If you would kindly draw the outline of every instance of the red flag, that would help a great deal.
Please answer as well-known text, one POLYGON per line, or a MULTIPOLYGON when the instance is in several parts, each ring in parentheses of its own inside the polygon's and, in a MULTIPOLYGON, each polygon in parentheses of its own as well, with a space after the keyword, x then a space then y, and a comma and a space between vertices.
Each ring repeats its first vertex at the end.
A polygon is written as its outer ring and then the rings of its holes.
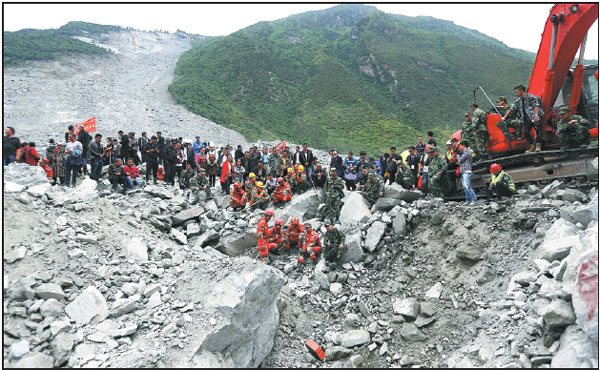
POLYGON ((83 127, 85 131, 89 132, 93 132, 96 131, 96 117, 94 117, 81 124, 77 124, 75 127, 75 134, 78 135, 80 128, 83 127))

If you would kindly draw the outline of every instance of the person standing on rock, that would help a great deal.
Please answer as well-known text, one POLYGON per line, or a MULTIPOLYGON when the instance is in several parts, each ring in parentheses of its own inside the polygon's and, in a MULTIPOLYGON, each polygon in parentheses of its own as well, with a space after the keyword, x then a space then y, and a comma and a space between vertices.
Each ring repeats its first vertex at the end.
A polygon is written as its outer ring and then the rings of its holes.
POLYGON ((65 136, 65 144, 68 144, 70 140, 69 137, 70 135, 75 133, 75 130, 73 125, 69 125, 68 128, 68 129, 64 136, 65 136))
POLYGON ((244 184, 244 180, 246 173, 246 169, 242 164, 242 160, 243 162, 244 158, 236 159, 236 163, 233 170, 234 173, 233 178, 233 182, 237 182, 240 184, 244 184))
POLYGON ((415 189, 418 185, 418 180, 419 166, 420 158, 415 147, 416 146, 411 146, 407 149, 409 150, 409 155, 406 159, 406 164, 410 169, 412 173, 413 181, 413 186, 415 189))
POLYGON ((502 170, 502 168, 499 164, 495 163, 490 166, 491 180, 488 186, 487 191, 488 199, 492 199, 493 195, 496 194, 497 200, 501 201, 503 196, 510 197, 516 193, 516 188, 512 178, 509 174, 502 170))
POLYGON ((234 171, 234 167, 232 155, 228 155, 222 165, 220 181, 221 187, 222 192, 228 195, 230 194, 230 187, 233 181, 234 171))
POLYGON ((172 186, 174 186, 175 163, 177 159, 177 154, 175 146, 175 140, 170 140, 167 147, 165 149, 165 154, 163 158, 164 164, 165 175, 164 180, 167 183, 171 183, 172 186))
POLYGON ((340 212, 342 205, 342 199, 344 196, 343 190, 344 188, 344 184, 343 180, 337 177, 337 172, 335 168, 330 168, 330 175, 326 182, 324 187, 325 193, 325 206, 321 208, 320 215, 324 220, 328 218, 333 221, 339 219, 340 212))
POLYGON ((208 156, 207 173, 209 178, 209 182, 211 187, 215 187, 216 181, 216 177, 218 170, 217 157, 216 152, 213 147, 211 147, 211 151, 209 151, 208 156))
POLYGON ((201 142, 200 137, 200 135, 196 135, 195 137, 195 141, 192 145, 192 150, 193 150, 195 155, 196 155, 200 154, 200 151, 204 146, 203 142, 201 142))
POLYGON ((202 168, 200 168, 197 175, 193 178, 192 183, 192 192, 195 196, 196 202, 199 202, 201 198, 201 192, 204 192, 205 198, 207 201, 213 198, 210 185, 208 180, 205 174, 205 170, 202 168))
POLYGON ((278 149, 274 148, 269 156, 269 161, 270 175, 274 177, 279 177, 279 174, 281 171, 279 167, 279 158, 280 160, 278 149))
POLYGON ((121 130, 118 131, 119 139, 119 150, 118 155, 123 161, 127 159, 129 156, 129 137, 121 130))
POLYGON ((324 225, 327 231, 324 236, 324 249, 325 247, 324 255, 326 260, 329 264, 333 264, 337 265, 338 261, 342 254, 344 250, 345 235, 337 228, 333 226, 331 222, 326 221, 324 225))
POLYGON ((458 162, 460 166, 460 172, 461 176, 462 184, 465 194, 465 201, 464 205, 477 205, 477 198, 473 189, 471 185, 472 169, 472 163, 473 159, 472 152, 469 148, 469 143, 466 141, 461 141, 461 145, 463 149, 457 152, 458 158, 458 162))
POLYGON ((321 241, 316 231, 312 229, 312 225, 307 221, 304 225, 305 229, 304 244, 302 247, 298 261, 300 263, 304 263, 306 256, 311 260, 316 260, 317 255, 321 253, 322 249, 321 241))
POLYGON ((146 147, 150 140, 148 139, 147 134, 146 132, 142 132, 141 136, 138 140, 138 147, 140 151, 141 155, 141 163, 145 163, 146 161, 146 157, 145 159, 146 153, 146 147))
POLYGON ((174 179, 174 174, 177 174, 178 180, 179 181, 181 174, 182 173, 185 159, 185 147, 184 149, 182 143, 178 142, 177 142, 175 146, 175 151, 176 155, 174 167, 174 172, 173 177, 174 179))
POLYGON ((32 166, 39 166, 40 157, 35 149, 36 143, 34 142, 30 142, 28 147, 25 151, 25 163, 26 163, 32 166))
POLYGON ((138 151, 139 146, 138 145, 138 141, 135 137, 135 133, 133 132, 129 132, 129 157, 127 158, 131 158, 133 159, 136 166, 140 164, 141 162, 139 157, 137 153, 138 151))
POLYGON ((429 163, 429 169, 431 177, 429 183, 429 189, 432 196, 439 197, 443 198, 442 183, 444 171, 447 169, 447 165, 445 159, 439 157, 439 152, 438 148, 434 147, 430 147, 428 152, 431 156, 429 163))
POLYGON ((69 143, 66 144, 65 151, 66 156, 67 154, 66 163, 66 181, 67 187, 71 181, 71 187, 75 187, 77 178, 78 177, 82 162, 81 157, 83 148, 80 142, 77 141, 75 135, 71 134, 69 137, 69 143))
POLYGON ((83 170, 82 175, 88 175, 87 164, 87 159, 89 152, 89 146, 92 139, 91 135, 85 130, 83 126, 80 126, 78 132, 77 139, 82 145, 83 150, 82 153, 82 168, 83 170))
POLYGON ((208 167, 208 158, 206 154, 206 149, 207 148, 203 147, 199 149, 199 154, 196 155, 196 164, 197 162, 196 171, 197 171, 201 168, 205 169, 205 171, 208 167))
POLYGON ((300 153, 300 160, 305 169, 307 178, 311 185, 312 187, 312 177, 314 158, 312 151, 308 150, 307 143, 304 143, 302 147, 302 151, 300 153))
POLYGON ((159 163, 163 165, 164 167, 164 159, 166 154, 166 150, 165 139, 160 131, 159 130, 156 134, 157 140, 157 144, 159 151, 160 154, 158 160, 159 158, 159 163))
POLYGON ((257 226, 258 248, 259 253, 261 262, 268 263, 269 250, 269 246, 268 242, 270 235, 270 230, 268 224, 269 220, 274 216, 274 212, 270 209, 267 209, 263 217, 259 222, 257 226))
POLYGON ((157 137, 153 135, 148 143, 144 146, 146 165, 146 182, 149 183, 150 177, 150 173, 152 173, 154 180, 154 184, 157 184, 158 167, 160 156, 160 152, 159 147, 157 141, 157 137))
POLYGON ((100 181, 100 179, 102 172, 103 162, 103 158, 105 151, 101 141, 102 141, 102 135, 98 133, 94 136, 94 140, 89 147, 91 163, 91 171, 90 178, 96 181, 100 181))

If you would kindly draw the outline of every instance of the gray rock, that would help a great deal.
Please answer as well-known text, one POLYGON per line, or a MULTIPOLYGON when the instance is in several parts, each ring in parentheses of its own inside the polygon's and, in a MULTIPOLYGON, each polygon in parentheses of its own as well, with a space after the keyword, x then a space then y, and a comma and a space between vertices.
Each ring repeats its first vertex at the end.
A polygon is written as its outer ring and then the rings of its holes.
POLYGON ((66 333, 61 333, 56 336, 52 342, 53 354, 55 361, 55 366, 61 366, 66 363, 71 354, 72 349, 75 342, 74 335, 66 333))
POLYGON ((400 334, 405 340, 412 341, 425 341, 428 337, 413 323, 404 322, 400 330, 400 334))
POLYGON ((148 261, 148 249, 145 241, 140 237, 135 237, 130 239, 126 247, 126 253, 127 257, 139 262, 144 262, 148 261))
POLYGON ((432 304, 429 302, 424 302, 420 303, 420 314, 424 316, 425 317, 430 317, 434 315, 435 311, 432 304))
POLYGON ((385 212, 389 211, 396 206, 400 204, 400 200, 389 198, 388 198, 383 197, 378 199, 374 206, 375 206, 375 210, 385 212))
POLYGON ((338 262, 341 264, 352 262, 356 263, 361 262, 365 259, 365 254, 361 246, 361 235, 360 230, 356 229, 351 233, 346 236, 343 251, 340 257, 338 262))
POLYGON ((45 283, 38 286, 35 290, 36 295, 43 299, 47 299, 52 298, 59 300, 63 299, 65 295, 60 285, 53 283, 45 283))
POLYGON ((416 299, 412 298, 407 298, 403 299, 397 299, 393 304, 393 309, 394 313, 399 314, 411 321, 416 319, 420 311, 420 306, 416 299))
POLYGON ((197 238, 195 242, 197 246, 202 248, 212 242, 218 241, 220 236, 219 233, 212 229, 209 229, 206 231, 197 238))
POLYGON ((175 241, 182 245, 186 245, 187 243, 187 238, 185 234, 178 230, 174 228, 172 228, 171 231, 171 235, 175 241))
POLYGON ((94 286, 89 286, 76 298, 65 307, 65 311, 71 319, 75 320, 80 325, 90 323, 99 322, 105 319, 109 313, 106 301, 100 292, 94 286))
POLYGON ((57 217, 55 221, 56 224, 60 226, 66 226, 67 224, 67 219, 66 217, 61 215, 62 216, 57 217))
POLYGON ((280 218, 286 223, 293 217, 298 217, 301 223, 317 216, 319 206, 324 198, 324 192, 321 190, 316 190, 312 189, 299 195, 294 195, 290 203, 283 208, 275 210, 275 219, 280 218))
POLYGON ((27 194, 37 198, 40 198, 53 186, 47 182, 45 183, 32 186, 27 189, 27 194))
POLYGON ((336 361, 349 356, 353 353, 353 351, 349 349, 345 348, 341 346, 334 346, 333 348, 329 349, 326 353, 326 360, 329 361, 336 361))
POLYGON ((199 217, 201 215, 205 212, 204 208, 200 207, 195 207, 181 211, 172 217, 172 221, 174 225, 178 225, 188 220, 199 217))
POLYGON ((159 197, 163 199, 169 199, 173 198, 173 193, 165 188, 160 187, 156 186, 146 185, 148 186, 144 187, 144 192, 151 194, 151 195, 159 197))
POLYGON ((127 298, 120 298, 116 300, 111 306, 110 311, 110 317, 117 317, 137 310, 137 304, 134 300, 127 298))
POLYGON ((562 300, 554 300, 549 304, 541 308, 540 311, 541 316, 543 317, 546 324, 551 328, 557 328, 567 326, 575 323, 576 317, 571 304, 562 300))
POLYGON ((154 284, 149 285, 144 289, 143 294, 145 297, 149 297, 155 293, 156 292, 160 292, 161 290, 161 285, 156 283, 154 284))
POLYGON ((565 190, 560 190, 556 191, 556 193, 557 197, 563 200, 574 202, 575 201, 583 202, 587 200, 587 196, 582 192, 574 189, 563 189, 565 190))
POLYGON ((441 282, 438 282, 432 286, 425 294, 425 298, 428 299, 436 300, 440 298, 442 291, 442 287, 443 289, 441 282))
POLYGON ((13 263, 24 258, 25 257, 27 252, 27 248, 24 246, 19 246, 18 248, 12 249, 4 254, 4 260, 8 263, 13 263))
POLYGON ((336 295, 336 296, 341 294, 342 292, 343 286, 342 284, 338 282, 335 282, 331 284, 329 289, 332 294, 336 295))
POLYGON ((40 307, 40 314, 44 317, 59 317, 62 313, 64 309, 64 305, 55 299, 51 298, 44 301, 40 307))
POLYGON ((456 254, 457 258, 463 262, 470 264, 475 263, 482 259, 482 252, 477 248, 473 246, 462 245, 456 249, 456 254))
POLYGON ((406 235, 407 233, 406 217, 402 212, 398 212, 398 214, 393 218, 392 227, 393 230, 395 235, 402 236, 406 235))
POLYGON ((26 186, 14 183, 14 182, 9 181, 5 181, 3 190, 5 194, 12 193, 19 193, 25 190, 26 186))
POLYGON ((437 319, 433 316, 427 317, 423 316, 419 316, 414 322, 415 325, 419 328, 421 328, 430 324, 432 323, 437 319))
POLYGON ((554 180, 552 183, 544 187, 541 191, 542 194, 544 198, 548 198, 559 190, 565 188, 565 184, 558 180, 554 180))
POLYGON ((21 358, 30 352, 29 341, 23 339, 19 341, 10 345, 9 354, 9 358, 14 359, 21 358))
POLYGON ((339 222, 343 225, 359 224, 365 222, 372 217, 372 214, 369 206, 362 196, 359 192, 352 192, 345 198, 344 203, 341 209, 340 213, 339 222))
POLYGON ((400 195, 408 190, 405 189, 400 185, 394 182, 390 185, 391 184, 386 184, 384 191, 384 195, 382 195, 386 198, 399 199, 400 195))
POLYGON ((441 225, 443 222, 449 218, 449 213, 443 210, 439 210, 435 212, 430 221, 431 224, 435 226, 441 225))
POLYGON ((48 179, 44 170, 38 166, 32 166, 26 163, 18 163, 14 162, 9 165, 4 167, 3 174, 3 179, 5 182, 9 182, 29 187, 40 184, 48 184, 48 179))
POLYGON ((250 231, 242 232, 240 233, 230 234, 222 238, 223 246, 221 251, 227 255, 234 257, 240 255, 250 248, 255 248, 258 242, 258 240, 255 229, 250 231))
POLYGON ((158 292, 154 292, 150 297, 146 305, 147 310, 148 309, 151 309, 160 305, 161 304, 162 304, 160 292, 156 291, 158 292))
POLYGON ((319 282, 320 288, 324 290, 329 290, 330 284, 329 286, 329 281, 326 274, 322 271, 325 269, 325 259, 321 259, 317 264, 315 267, 314 272, 314 276, 315 280, 319 282))
POLYGON ((364 330, 351 330, 346 332, 341 336, 340 343, 342 347, 348 348, 369 343, 370 343, 371 339, 369 331, 364 330))
POLYGON ((598 368, 598 346, 593 344, 581 329, 575 325, 568 326, 560 338, 560 346, 558 351, 551 360, 551 368, 598 368))
POLYGON ((387 228, 387 225, 383 222, 379 221, 375 221, 372 225, 367 232, 367 235, 365 239, 365 249, 369 252, 373 252, 376 248, 379 242, 384 235, 387 228))
POLYGON ((573 211, 571 211, 566 208, 560 208, 560 217, 574 224, 574 225, 578 223, 582 224, 584 228, 587 228, 590 223, 595 220, 598 220, 598 208, 597 204, 592 206, 585 206, 580 209, 573 211))
POLYGON ((200 225, 197 223, 190 223, 192 224, 188 224, 186 230, 186 234, 187 238, 201 234, 200 233, 200 225))
POLYGON ((54 365, 54 359, 50 356, 44 354, 40 352, 32 352, 26 355, 13 365, 14 368, 52 368, 54 365))
POLYGON ((572 303, 579 327, 583 330, 595 347, 598 347, 598 250, 591 250, 582 256, 581 261, 578 265, 576 279, 574 288, 572 292, 572 303))
POLYGON ((577 248, 581 244, 579 238, 579 230, 571 223, 563 219, 558 219, 553 224, 546 232, 543 243, 538 248, 538 256, 551 262, 555 260, 560 260, 567 256, 572 248, 577 248))

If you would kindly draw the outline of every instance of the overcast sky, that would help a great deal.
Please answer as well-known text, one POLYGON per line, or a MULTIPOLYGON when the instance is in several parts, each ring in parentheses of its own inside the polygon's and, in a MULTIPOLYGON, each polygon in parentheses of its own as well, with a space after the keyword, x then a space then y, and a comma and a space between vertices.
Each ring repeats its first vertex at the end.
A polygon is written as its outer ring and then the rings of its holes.
MULTIPOLYGON (((318 10, 332 7, 335 4, 3 4, 4 31, 14 31, 26 28, 57 28, 73 20, 112 25, 127 26, 144 30, 162 29, 171 32, 180 29, 189 33, 211 36, 226 35, 258 22, 284 18, 290 15, 311 10, 318 10)), ((543 28, 552 4, 370 4, 385 12, 413 16, 424 15, 452 21, 459 25, 476 30, 493 37, 512 47, 537 53, 543 28)), ((589 30, 585 54, 586 59, 598 59, 598 21, 589 30)))

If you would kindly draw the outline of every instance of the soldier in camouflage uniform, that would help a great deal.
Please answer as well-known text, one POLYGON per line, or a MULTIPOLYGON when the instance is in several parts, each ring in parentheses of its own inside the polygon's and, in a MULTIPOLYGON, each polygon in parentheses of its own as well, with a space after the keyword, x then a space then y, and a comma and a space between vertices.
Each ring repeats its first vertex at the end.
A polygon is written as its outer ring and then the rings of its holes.
POLYGON ((560 142, 561 150, 571 149, 586 148, 590 141, 589 121, 581 116, 572 114, 572 112, 568 106, 562 106, 559 110, 560 119, 557 124, 558 131, 560 142))
POLYGON ((405 189, 413 190, 414 178, 413 173, 409 166, 404 163, 400 165, 399 169, 396 174, 396 182, 400 185, 405 189))
POLYGON ((335 167, 330 169, 330 174, 324 186, 325 194, 326 198, 325 202, 325 206, 321 208, 320 215, 324 220, 328 218, 331 220, 338 220, 342 204, 342 199, 344 196, 343 190, 345 186, 344 181, 337 176, 335 167))
MULTIPOLYGON (((497 122, 497 126, 503 133, 505 137, 508 141, 513 140, 517 140, 521 138, 522 125, 522 121, 519 117, 519 112, 517 111, 510 112, 508 115, 506 114, 509 110, 509 106, 507 105, 507 101, 505 96, 500 96, 496 102, 497 104, 496 109, 500 114, 501 117, 507 116, 506 120, 501 120, 497 122), (511 134, 508 128, 513 128, 516 132, 513 134, 511 134)), ((492 109, 491 113, 496 113, 496 111, 492 109)))
POLYGON ((300 194, 310 189, 311 185, 308 180, 306 175, 304 172, 304 166, 300 165, 298 167, 298 171, 295 177, 296 187, 297 188, 296 193, 300 194))
POLYGON ((266 209, 270 201, 270 197, 263 189, 263 184, 259 180, 254 188, 251 195, 250 202, 250 208, 258 208, 264 210, 266 209))
POLYGON ((543 108, 538 97, 532 94, 528 94, 525 87, 521 84, 513 89, 517 98, 512 104, 509 110, 501 119, 506 120, 513 111, 517 112, 523 120, 523 134, 531 146, 526 152, 541 151, 542 145, 541 119, 544 113, 543 108), (536 133, 535 141, 531 134, 532 127, 536 133))
POLYGON ((474 133, 472 123, 472 111, 470 112, 465 113, 465 120, 462 125, 461 130, 461 140, 463 141, 467 141, 471 145, 474 141, 474 133))
POLYGON ((323 240, 324 254, 326 261, 330 264, 338 264, 338 261, 342 254, 344 250, 345 235, 328 221, 325 222, 326 232, 323 240))
POLYGON ((361 194, 365 200, 370 204, 368 205, 373 205, 377 200, 379 198, 383 196, 384 184, 382 180, 372 171, 368 174, 368 179, 361 191, 361 194))
POLYGON ((280 157, 277 149, 273 149, 272 153, 269 156, 269 163, 270 175, 274 177, 279 177, 281 170, 279 166, 280 157))
POLYGON ((209 184, 208 179, 205 175, 205 168, 200 168, 197 176, 193 177, 191 184, 192 192, 195 197, 196 202, 200 201, 202 197, 206 200, 213 199, 211 188, 209 184), (204 196, 201 195, 204 191, 204 196))
POLYGON ((487 127, 487 118, 485 112, 479 108, 478 102, 472 102, 471 106, 472 112, 472 126, 474 134, 473 144, 471 145, 471 149, 476 155, 477 160, 485 159, 489 159, 489 158, 485 144, 487 142, 489 135, 487 127))
POLYGON ((447 168, 447 163, 444 158, 440 158, 438 149, 434 147, 430 147, 428 151, 430 156, 429 165, 429 173, 430 177, 429 182, 429 192, 434 196, 439 197, 443 197, 443 194, 441 186, 442 176, 444 172, 447 168))

